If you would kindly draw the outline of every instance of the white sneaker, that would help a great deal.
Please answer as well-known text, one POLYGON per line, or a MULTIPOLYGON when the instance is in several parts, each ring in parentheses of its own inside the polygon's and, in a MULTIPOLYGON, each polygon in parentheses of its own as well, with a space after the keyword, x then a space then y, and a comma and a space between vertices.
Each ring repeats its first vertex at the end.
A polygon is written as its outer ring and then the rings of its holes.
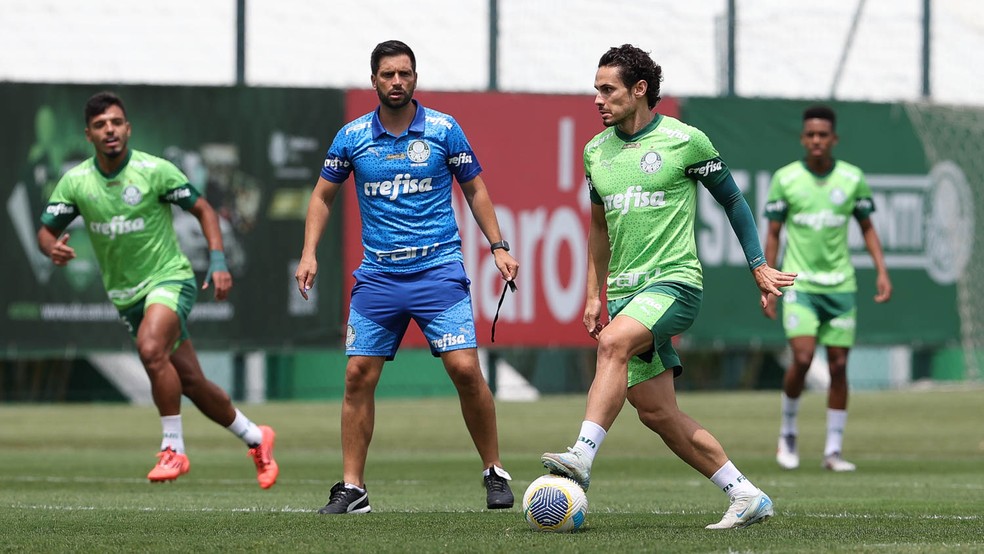
POLYGON ((584 491, 587 491, 590 483, 590 478, 591 464, 581 456, 580 452, 572 448, 568 448, 568 452, 564 453, 544 453, 541 457, 541 462, 551 473, 570 478, 579 484, 584 491))
POLYGON ((776 458, 777 463, 783 468, 789 470, 795 469, 799 467, 800 461, 797 448, 797 439, 796 435, 784 435, 779 437, 776 458))
POLYGON ((718 524, 708 524, 705 528, 714 530, 738 528, 742 528, 765 521, 774 515, 773 504, 769 496, 760 490, 758 492, 749 496, 741 496, 735 495, 731 497, 731 505, 718 524))
POLYGON ((823 461, 822 468, 836 472, 851 472, 856 470, 856 465, 845 460, 842 456, 840 452, 836 452, 825 456, 823 461))

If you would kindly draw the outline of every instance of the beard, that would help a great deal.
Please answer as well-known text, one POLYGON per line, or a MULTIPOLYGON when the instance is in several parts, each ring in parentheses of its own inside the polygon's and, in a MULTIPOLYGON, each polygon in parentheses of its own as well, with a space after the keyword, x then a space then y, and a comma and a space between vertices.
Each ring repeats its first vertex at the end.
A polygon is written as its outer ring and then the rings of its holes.
POLYGON ((391 99, 388 95, 377 89, 377 95, 381 104, 391 109, 399 109, 409 104, 412 99, 413 90, 404 90, 404 95, 398 100, 391 99))

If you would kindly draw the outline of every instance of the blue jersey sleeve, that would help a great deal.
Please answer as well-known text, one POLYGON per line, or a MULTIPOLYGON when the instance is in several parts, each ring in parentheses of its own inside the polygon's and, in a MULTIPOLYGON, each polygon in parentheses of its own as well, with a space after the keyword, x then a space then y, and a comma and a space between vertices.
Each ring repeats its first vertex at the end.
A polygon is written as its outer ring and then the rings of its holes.
POLYGON ((326 155, 320 175, 325 179, 334 183, 343 183, 348 177, 352 171, 353 167, 352 161, 350 157, 351 148, 350 147, 351 142, 347 139, 353 131, 350 125, 341 129, 336 135, 326 155))
POLYGON ((451 119, 451 127, 446 135, 448 156, 447 162, 451 172, 459 183, 469 182, 481 173, 482 169, 462 129, 455 120, 451 119))

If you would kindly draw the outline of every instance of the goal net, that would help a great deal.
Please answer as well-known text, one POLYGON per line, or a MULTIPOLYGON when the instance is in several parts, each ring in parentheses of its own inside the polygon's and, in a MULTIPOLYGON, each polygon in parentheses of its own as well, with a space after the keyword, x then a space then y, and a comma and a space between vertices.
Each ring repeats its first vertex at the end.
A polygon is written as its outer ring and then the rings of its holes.
POLYGON ((980 285, 984 279, 984 181, 984 108, 945 106, 920 103, 906 104, 907 112, 923 145, 927 160, 932 168, 931 178, 933 182, 932 215, 928 220, 939 222, 927 231, 928 255, 960 272, 956 282, 961 341, 966 379, 980 380, 984 364, 984 296, 980 285))

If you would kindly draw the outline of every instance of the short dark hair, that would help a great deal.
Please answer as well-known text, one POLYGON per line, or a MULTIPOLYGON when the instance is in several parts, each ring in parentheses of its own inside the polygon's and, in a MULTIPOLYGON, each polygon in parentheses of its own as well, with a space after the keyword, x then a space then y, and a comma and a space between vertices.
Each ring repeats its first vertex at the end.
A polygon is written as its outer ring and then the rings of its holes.
POLYGON ((390 40, 379 43, 372 52, 371 57, 371 69, 373 76, 377 72, 382 58, 391 56, 406 55, 410 58, 412 71, 416 72, 416 63, 415 56, 411 48, 403 42, 396 40, 390 40))
POLYGON ((805 109, 803 113, 803 120, 804 122, 809 119, 820 119, 830 121, 832 129, 836 128, 836 116, 835 112, 831 107, 824 105, 814 105, 805 109))
POLYGON ((619 68, 623 83, 629 89, 642 79, 648 83, 647 93, 648 108, 653 109, 660 100, 660 83, 663 79, 661 66, 655 63, 649 54, 639 48, 629 44, 624 44, 618 47, 611 47, 600 59, 598 67, 614 67, 619 68))
POLYGON ((87 101, 84 108, 84 116, 86 127, 92 119, 100 115, 113 105, 118 106, 126 118, 126 110, 122 100, 115 93, 107 91, 102 91, 91 96, 87 101))

